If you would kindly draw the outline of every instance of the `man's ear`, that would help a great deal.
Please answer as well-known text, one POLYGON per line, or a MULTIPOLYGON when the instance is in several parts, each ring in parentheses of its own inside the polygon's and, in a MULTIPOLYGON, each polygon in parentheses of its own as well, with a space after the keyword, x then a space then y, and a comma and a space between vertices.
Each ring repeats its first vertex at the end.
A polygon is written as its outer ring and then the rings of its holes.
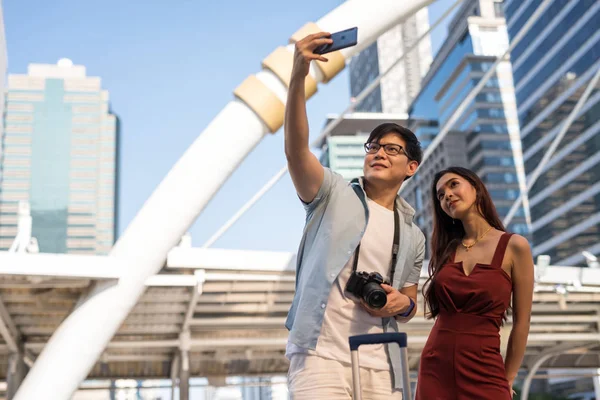
POLYGON ((409 162, 407 166, 408 167, 407 176, 411 176, 412 177, 416 172, 419 166, 419 162, 413 160, 409 162))

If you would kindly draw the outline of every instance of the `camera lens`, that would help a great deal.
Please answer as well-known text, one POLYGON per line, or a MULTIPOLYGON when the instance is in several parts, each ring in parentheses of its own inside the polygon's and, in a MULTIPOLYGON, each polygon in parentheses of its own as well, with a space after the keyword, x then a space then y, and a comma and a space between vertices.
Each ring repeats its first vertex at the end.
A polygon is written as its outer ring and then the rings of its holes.
POLYGON ((372 308, 377 309, 382 308, 386 304, 387 300, 387 295, 385 291, 381 287, 377 282, 371 282, 366 284, 363 290, 363 298, 366 303, 372 308))

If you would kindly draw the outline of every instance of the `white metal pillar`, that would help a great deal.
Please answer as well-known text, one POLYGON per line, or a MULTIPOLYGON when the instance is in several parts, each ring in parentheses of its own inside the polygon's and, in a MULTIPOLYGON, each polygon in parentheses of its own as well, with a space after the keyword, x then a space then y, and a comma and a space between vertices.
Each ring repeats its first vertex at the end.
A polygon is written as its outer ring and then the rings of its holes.
MULTIPOLYGON (((42 399, 61 400, 70 398, 95 364, 98 358, 143 293, 146 279, 157 273, 164 264, 167 254, 177 243, 223 184, 267 132, 276 128, 274 124, 268 124, 245 102, 236 98, 223 109, 183 155, 152 194, 109 254, 129 265, 117 283, 107 282, 97 284, 80 301, 50 339, 17 393, 16 400, 42 399), (223 139, 234 145, 223 148, 223 139)), ((353 26, 359 27, 358 45, 340 51, 341 59, 346 60, 368 46, 399 21, 433 2, 435 0, 414 0, 410 1, 381 0, 376 3, 366 0, 346 1, 315 23, 321 29, 333 32, 353 26)), ((286 86, 276 74, 266 68, 250 79, 246 93, 252 94, 254 88, 259 88, 265 96, 255 99, 254 107, 260 107, 264 101, 282 102, 278 110, 267 109, 267 116, 283 119, 286 86)), ((317 68, 312 68, 311 73, 317 82, 327 81, 325 74, 317 68)))
POLYGON ((524 380, 523 387, 521 393, 521 400, 527 400, 529 396, 529 393, 533 379, 538 370, 545 361, 557 355, 569 353, 575 350, 584 350, 592 344, 587 344, 583 345, 579 344, 574 345, 568 343, 564 343, 539 355, 537 359, 534 363, 529 370, 527 375, 524 380))
POLYGON ((28 368, 25 362, 23 353, 19 351, 19 352, 12 353, 9 357, 9 361, 7 375, 7 400, 12 400, 28 372, 28 368))
POLYGON ((113 379, 111 379, 110 384, 109 394, 110 396, 110 400, 117 400, 116 393, 117 389, 115 380, 113 379))
POLYGON ((180 365, 180 361, 181 359, 178 352, 173 358, 171 362, 171 380, 172 384, 171 389, 171 399, 174 400, 175 398, 175 392, 177 385, 179 375, 180 365))
POLYGON ((39 248, 37 239, 32 237, 32 218, 30 212, 30 204, 26 201, 19 201, 18 208, 18 227, 17 234, 11 246, 8 251, 10 252, 25 253, 39 253, 39 248))
POLYGON ((190 395, 189 391, 190 389, 189 378, 190 380, 189 362, 184 366, 184 360, 189 360, 189 352, 182 352, 181 361, 181 366, 179 374, 179 400, 190 400, 190 395))
POLYGON ((180 355, 181 361, 179 375, 179 395, 180 400, 189 400, 189 394, 190 364, 190 360, 189 358, 191 346, 191 334, 188 328, 180 334, 180 355))
POLYGON ((596 399, 600 399, 600 369, 596 369, 595 371, 594 369, 595 375, 594 377, 593 375, 593 381, 595 396, 596 399))

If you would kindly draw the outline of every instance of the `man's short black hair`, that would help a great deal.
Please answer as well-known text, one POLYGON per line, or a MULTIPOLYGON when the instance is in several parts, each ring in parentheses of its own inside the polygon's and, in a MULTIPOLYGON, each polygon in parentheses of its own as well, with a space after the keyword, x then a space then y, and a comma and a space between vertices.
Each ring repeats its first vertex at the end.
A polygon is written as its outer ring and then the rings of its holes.
POLYGON ((410 129, 401 126, 395 123, 383 123, 376 127, 371 133, 367 141, 369 143, 373 142, 378 143, 381 138, 387 134, 392 133, 396 134, 404 140, 406 144, 405 149, 404 149, 409 159, 415 161, 420 165, 423 155, 421 145, 416 136, 410 129))

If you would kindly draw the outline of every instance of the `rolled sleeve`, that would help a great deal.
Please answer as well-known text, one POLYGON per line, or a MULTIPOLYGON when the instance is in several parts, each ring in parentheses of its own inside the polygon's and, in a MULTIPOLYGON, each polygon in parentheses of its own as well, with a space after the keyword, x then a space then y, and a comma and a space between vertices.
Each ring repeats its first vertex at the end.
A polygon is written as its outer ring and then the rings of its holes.
POLYGON ((420 237, 419 241, 417 245, 417 251, 415 259, 415 263, 413 269, 407 279, 405 284, 418 284, 420 278, 425 252, 425 238, 422 232, 419 231, 419 235, 420 237))
POLYGON ((319 205, 327 201, 333 189, 340 179, 343 181, 341 175, 334 173, 330 168, 324 167, 324 172, 323 181, 315 197, 312 201, 308 203, 303 201, 300 197, 299 198, 307 214, 311 214, 315 209, 319 205))

